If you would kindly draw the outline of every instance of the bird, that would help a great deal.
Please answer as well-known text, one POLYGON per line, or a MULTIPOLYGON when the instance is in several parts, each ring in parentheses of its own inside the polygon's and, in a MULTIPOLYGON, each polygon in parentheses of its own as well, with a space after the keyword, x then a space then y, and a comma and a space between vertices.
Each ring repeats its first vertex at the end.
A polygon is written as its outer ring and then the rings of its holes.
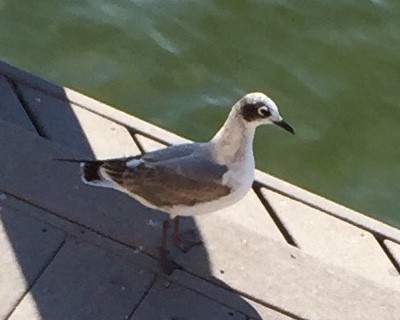
POLYGON ((275 102, 265 94, 260 92, 253 92, 243 96, 234 104, 224 124, 208 142, 197 142, 174 145, 150 152, 138 157, 130 157, 117 159, 88 161, 82 160, 71 160, 75 162, 81 162, 82 181, 86 184, 94 186, 116 189, 127 194, 145 206, 168 214, 168 218, 163 223, 161 244, 159 253, 162 270, 169 275, 177 265, 167 257, 167 235, 171 220, 176 223, 172 235, 173 245, 177 246, 184 241, 179 233, 179 217, 184 216, 192 216, 210 213, 230 206, 242 199, 250 189, 254 180, 255 162, 253 152, 253 140, 256 128, 261 125, 273 124, 280 127, 293 134, 294 130, 282 117, 275 102))

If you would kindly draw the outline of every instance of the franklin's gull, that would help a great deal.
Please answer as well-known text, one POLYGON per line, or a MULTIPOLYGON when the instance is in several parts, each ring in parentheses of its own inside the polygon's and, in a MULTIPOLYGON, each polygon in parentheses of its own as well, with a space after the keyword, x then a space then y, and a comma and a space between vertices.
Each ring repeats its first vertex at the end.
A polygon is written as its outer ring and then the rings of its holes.
POLYGON ((113 188, 128 194, 145 206, 163 211, 170 215, 163 225, 162 241, 160 249, 160 253, 163 270, 168 273, 172 272, 170 267, 173 262, 167 258, 167 233, 171 219, 175 220, 175 226, 173 234, 173 243, 176 247, 183 241, 179 234, 179 216, 196 215, 213 212, 234 204, 246 195, 253 183, 255 166, 252 143, 256 127, 263 124, 274 124, 294 134, 294 130, 282 118, 274 101, 264 94, 255 92, 247 94, 234 104, 225 123, 210 141, 203 143, 191 143, 175 145, 151 152, 140 157, 136 157, 98 161, 85 161, 81 163, 83 182, 93 186, 113 188))

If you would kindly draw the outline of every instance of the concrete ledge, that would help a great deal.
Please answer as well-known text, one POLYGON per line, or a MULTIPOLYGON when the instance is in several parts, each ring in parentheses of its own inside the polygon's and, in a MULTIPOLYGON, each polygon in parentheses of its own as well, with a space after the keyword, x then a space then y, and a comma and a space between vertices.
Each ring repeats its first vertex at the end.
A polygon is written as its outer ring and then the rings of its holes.
POLYGON ((400 312, 400 306, 397 302, 400 297, 400 291, 389 289, 356 274, 350 270, 323 263, 320 259, 312 257, 301 250, 253 233, 243 232, 240 226, 235 225, 225 226, 221 233, 221 224, 215 221, 216 217, 212 215, 206 215, 195 218, 206 245, 209 262, 209 270, 200 270, 195 263, 202 254, 202 248, 197 248, 184 256, 179 256, 177 261, 184 264, 185 268, 210 281, 224 284, 248 297, 257 297, 258 301, 290 312, 301 318, 311 319, 395 319, 400 312), (340 309, 340 318, 338 313, 340 309))
POLYGON ((43 92, 31 88, 25 85, 17 84, 18 90, 26 106, 29 110, 40 131, 41 136, 78 151, 82 157, 103 159, 138 155, 140 152, 126 128, 102 117, 66 101, 55 98, 43 92), (111 142, 106 144, 105 141, 111 142))
POLYGON ((274 191, 294 200, 301 202, 313 208, 317 209, 338 219, 342 220, 365 230, 393 240, 395 242, 400 243, 400 230, 383 223, 353 210, 317 195, 263 172, 256 170, 255 179, 258 184, 257 187, 263 186, 270 190, 274 191))
MULTIPOLYGON (((0 181, 0 210, 10 210, 53 226, 56 234, 68 234, 68 242, 46 265, 29 286, 21 286, 22 272, 16 275, 18 289, 16 295, 8 295, 8 310, 18 304, 10 319, 26 318, 39 319, 55 317, 54 310, 50 309, 46 299, 56 301, 63 318, 92 314, 102 318, 93 305, 107 306, 107 317, 140 318, 147 315, 156 319, 163 315, 174 317, 194 316, 193 309, 218 319, 228 316, 240 319, 270 318, 275 319, 397 319, 400 313, 399 264, 400 231, 394 228, 257 170, 253 189, 241 203, 216 214, 183 219, 183 229, 191 227, 200 233, 205 245, 193 249, 186 254, 171 248, 171 256, 182 265, 184 271, 176 272, 169 278, 159 272, 156 259, 164 214, 145 208, 120 192, 81 185, 78 165, 55 162, 51 159, 59 157, 73 158, 85 155, 102 158, 137 154, 150 151, 169 144, 189 141, 69 89, 56 86, 6 64, 0 62, 0 77, 7 77, 18 90, 18 97, 31 114, 37 133, 23 126, 0 121, 1 166, 3 175, 0 181), (116 279, 105 272, 110 260, 120 267, 113 275, 125 277, 130 265, 135 270, 143 270, 143 279, 135 274, 134 278, 145 283, 129 291, 129 299, 114 290, 116 279), (84 308, 72 293, 85 302, 85 290, 102 290, 98 297, 87 298, 88 309, 84 308), (56 289, 71 277, 76 283, 67 283, 65 293, 56 289), (79 268, 88 273, 93 272, 87 283, 78 272, 79 268), (60 123, 59 114, 72 126, 60 123), (159 303, 159 309, 150 310, 155 303, 159 303), (195 305, 189 309, 180 303, 195 305), (77 270, 71 265, 70 260, 76 262, 77 270), (79 289, 77 283, 86 285, 79 289), (107 293, 113 296, 107 301, 107 293)), ((7 266, 22 265, 22 251, 13 249, 15 240, 10 238, 11 222, 7 219, 0 243, 0 250, 14 252, 19 258, 5 261, 7 266)), ((54 252, 54 245, 43 242, 47 252, 54 252)), ((9 89, 13 102, 18 103, 9 89)))
MULTIPOLYGON (((81 107, 121 125, 128 127, 132 130, 140 133, 162 144, 173 144, 191 142, 189 140, 162 129, 98 101, 71 89, 57 86, 26 72, 20 70, 4 62, 0 61, 0 72, 6 75, 15 81, 20 82, 30 87, 54 96, 64 101, 67 101, 81 107)), ((368 231, 381 235, 394 241, 400 244, 400 230, 371 218, 324 198, 265 173, 256 169, 256 181, 267 188, 304 203, 342 220, 368 231)))
POLYGON ((156 138, 158 137, 162 137, 161 141, 165 141, 169 144, 189 142, 190 141, 168 131, 155 126, 135 117, 133 117, 122 111, 118 110, 69 88, 58 86, 8 64, 0 60, 0 73, 5 75, 14 81, 25 85, 59 99, 63 101, 67 101, 71 103, 86 109, 92 112, 121 125, 129 127, 144 135, 156 138))
MULTIPOLYGON (((159 272, 157 262, 146 255, 121 243, 105 237, 94 231, 77 224, 72 223, 61 218, 54 214, 21 201, 11 196, 2 195, 4 199, 2 203, 3 208, 8 208, 35 219, 71 235, 80 243, 87 243, 112 253, 121 257, 125 260, 129 261, 140 267, 155 273, 159 272)), ((234 292, 225 290, 219 286, 195 277, 184 271, 175 271, 171 277, 167 277, 161 273, 159 276, 159 281, 168 286, 172 282, 178 285, 196 292, 229 308, 238 312, 249 316, 249 319, 293 319, 292 317, 286 316, 280 312, 243 297, 234 292)), ((28 296, 30 303, 34 303, 34 296, 28 296)), ((207 306, 207 300, 204 300, 207 306)))
POLYGON ((381 247, 372 234, 341 220, 335 218, 311 207, 275 192, 263 188, 262 192, 268 200, 272 207, 294 239, 299 248, 308 253, 317 257, 323 261, 352 271, 370 280, 376 281, 380 284, 400 291, 400 276, 381 247))

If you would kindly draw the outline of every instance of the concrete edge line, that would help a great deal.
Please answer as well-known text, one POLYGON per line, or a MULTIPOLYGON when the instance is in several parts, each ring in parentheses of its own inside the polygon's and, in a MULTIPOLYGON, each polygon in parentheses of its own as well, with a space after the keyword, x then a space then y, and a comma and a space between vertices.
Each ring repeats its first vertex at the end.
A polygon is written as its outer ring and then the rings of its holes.
POLYGON ((257 182, 253 184, 252 189, 255 193, 259 200, 266 210, 267 212, 271 217, 277 227, 288 244, 294 246, 298 248, 300 248, 298 244, 290 232, 285 226, 285 225, 281 220, 274 209, 266 198, 262 195, 261 190, 257 182))
POLYGON ((0 89, 2 94, 2 98, 0 102, 0 106, 2 109, 2 113, 0 116, 2 120, 13 123, 20 126, 28 131, 30 131, 33 133, 37 133, 36 129, 25 109, 25 106, 21 102, 13 87, 13 82, 6 76, 0 73, 0 89))
POLYGON ((150 283, 143 293, 137 304, 133 309, 126 317, 126 319, 131 319, 134 314, 139 307, 140 307, 142 303, 148 295, 151 290, 154 286, 157 281, 158 278, 157 275, 155 275, 150 283))
POLYGON ((374 234, 373 236, 380 246, 392 264, 399 274, 400 274, 400 262, 398 261, 390 250, 385 243, 386 238, 379 236, 381 235, 376 235, 374 234))
POLYGON ((24 98, 14 81, 12 81, 7 75, 6 78, 9 82, 11 86, 14 93, 18 99, 28 117, 36 131, 38 135, 42 137, 43 138, 48 139, 48 138, 45 134, 40 124, 37 119, 33 114, 28 106, 27 102, 24 98))

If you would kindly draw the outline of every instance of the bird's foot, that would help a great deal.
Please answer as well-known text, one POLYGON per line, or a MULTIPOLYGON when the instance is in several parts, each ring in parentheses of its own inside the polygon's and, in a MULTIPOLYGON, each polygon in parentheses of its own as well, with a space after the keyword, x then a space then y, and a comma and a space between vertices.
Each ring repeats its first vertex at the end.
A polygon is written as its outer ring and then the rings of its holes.
POLYGON ((195 229, 191 229, 181 234, 174 234, 173 237, 173 244, 174 246, 179 248, 183 253, 185 253, 189 252, 192 248, 203 244, 198 234, 195 229))

